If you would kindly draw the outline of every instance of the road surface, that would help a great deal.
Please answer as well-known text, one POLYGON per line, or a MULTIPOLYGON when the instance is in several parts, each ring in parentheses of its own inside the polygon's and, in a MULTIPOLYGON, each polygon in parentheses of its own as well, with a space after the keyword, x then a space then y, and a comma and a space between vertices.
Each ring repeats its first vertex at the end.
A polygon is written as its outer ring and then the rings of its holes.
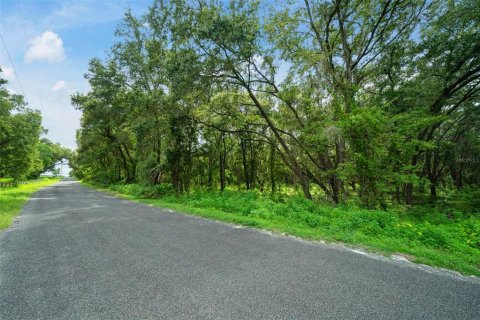
POLYGON ((405 262, 374 258, 337 246, 308 242, 190 216, 127 201, 88 189, 75 182, 64 181, 35 193, 12 228, 0 233, 0 319, 271 319, 480 319, 480 283, 478 278, 458 277, 446 272, 423 269, 405 262))

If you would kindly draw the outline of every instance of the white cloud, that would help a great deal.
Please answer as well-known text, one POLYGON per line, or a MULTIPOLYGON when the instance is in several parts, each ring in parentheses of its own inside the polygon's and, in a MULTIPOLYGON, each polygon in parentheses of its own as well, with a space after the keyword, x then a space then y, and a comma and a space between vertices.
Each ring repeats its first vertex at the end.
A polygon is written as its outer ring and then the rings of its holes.
POLYGON ((62 39, 55 33, 51 31, 46 31, 40 36, 35 38, 31 41, 31 45, 27 52, 25 56, 25 62, 30 62, 36 60, 43 60, 49 62, 49 63, 61 61, 66 58, 65 57, 62 39))
POLYGON ((6 66, 2 65, 0 65, 0 66, 2 70, 2 78, 6 79, 7 80, 11 81, 15 79, 15 76, 13 68, 10 68, 6 66))
POLYGON ((54 91, 58 91, 65 88, 66 86, 66 82, 63 80, 61 80, 57 82, 53 85, 52 90, 54 91))

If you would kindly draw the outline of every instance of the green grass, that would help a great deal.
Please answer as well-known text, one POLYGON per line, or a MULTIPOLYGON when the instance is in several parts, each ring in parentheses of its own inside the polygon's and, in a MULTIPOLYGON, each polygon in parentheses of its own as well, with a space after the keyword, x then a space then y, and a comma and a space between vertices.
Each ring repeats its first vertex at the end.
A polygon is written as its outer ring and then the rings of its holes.
POLYGON ((433 206, 422 206, 412 209, 399 208, 387 211, 362 209, 354 206, 339 206, 335 207, 325 204, 320 204, 295 196, 277 196, 273 197, 253 191, 227 191, 223 193, 208 191, 196 191, 187 195, 177 196, 173 195, 167 186, 148 187, 132 184, 130 185, 112 185, 107 189, 125 198, 160 207, 170 208, 187 213, 209 218, 278 232, 313 240, 322 240, 339 242, 386 255, 402 253, 411 256, 414 262, 455 270, 464 274, 480 276, 480 218, 478 212, 462 212, 449 207, 433 206))
POLYGON ((0 189, 0 230, 7 228, 12 224, 14 217, 18 215, 22 207, 31 195, 33 193, 43 187, 50 185, 59 181, 61 179, 55 178, 46 178, 41 180, 35 181, 15 187, 0 189))

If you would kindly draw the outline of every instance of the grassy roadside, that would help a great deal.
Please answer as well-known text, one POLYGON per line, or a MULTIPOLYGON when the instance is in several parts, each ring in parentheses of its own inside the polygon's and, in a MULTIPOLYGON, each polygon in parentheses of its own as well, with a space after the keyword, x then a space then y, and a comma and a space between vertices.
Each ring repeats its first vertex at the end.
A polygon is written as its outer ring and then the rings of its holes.
POLYGON ((157 193, 138 185, 114 185, 105 190, 89 185, 95 188, 127 199, 160 207, 170 208, 187 213, 204 217, 288 234, 311 240, 323 240, 331 242, 340 242, 385 255, 402 254, 414 262, 455 270, 467 275, 480 276, 480 220, 478 215, 468 214, 453 210, 423 207, 414 212, 370 210, 353 207, 334 207, 315 203, 299 197, 276 197, 264 196, 257 192, 235 192, 227 191, 222 194, 215 192, 199 191, 178 197, 161 191, 157 193))
POLYGON ((59 181, 59 178, 44 178, 44 179, 15 187, 10 188, 0 189, 0 230, 7 228, 12 224, 14 217, 20 213, 22 207, 31 195, 33 193, 41 188, 55 183, 59 181))

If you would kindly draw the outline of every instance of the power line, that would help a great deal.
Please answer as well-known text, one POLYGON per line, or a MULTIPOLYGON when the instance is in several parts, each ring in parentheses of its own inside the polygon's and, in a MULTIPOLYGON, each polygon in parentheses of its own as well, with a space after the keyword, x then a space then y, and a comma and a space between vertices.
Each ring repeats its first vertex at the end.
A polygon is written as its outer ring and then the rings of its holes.
POLYGON ((0 32, 0 38, 2 42, 6 52, 14 73, 17 80, 22 93, 26 101, 26 96, 24 90, 17 72, 15 68, 12 60, 6 45, 2 34, 0 32))

